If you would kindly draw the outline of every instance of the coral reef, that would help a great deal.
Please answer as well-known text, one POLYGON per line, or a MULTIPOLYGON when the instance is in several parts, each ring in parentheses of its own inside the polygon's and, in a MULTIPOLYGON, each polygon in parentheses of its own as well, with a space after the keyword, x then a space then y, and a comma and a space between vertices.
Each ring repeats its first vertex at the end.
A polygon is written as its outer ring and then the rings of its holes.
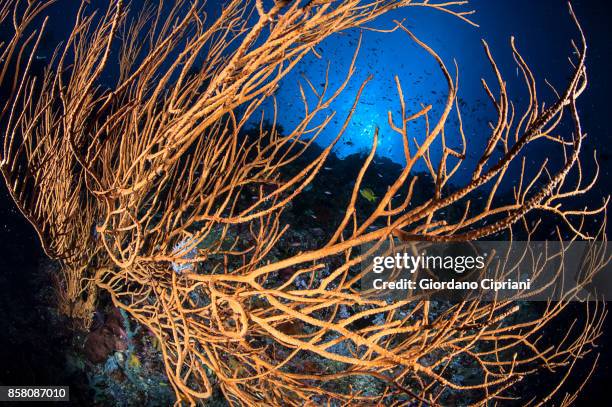
MULTIPOLYGON (((530 216, 556 217, 558 238, 567 232, 571 240, 600 238, 601 230, 586 229, 590 218, 606 215, 607 198, 593 208, 573 208, 567 203, 589 191, 598 176, 582 174, 584 135, 576 102, 586 89, 586 38, 570 6, 577 33, 567 82, 542 104, 535 76, 512 40, 512 54, 530 95, 522 113, 514 107, 502 73, 486 43, 484 49, 495 84, 483 80, 483 89, 496 113, 483 152, 469 142, 463 129, 457 75, 430 46, 422 42, 400 21, 392 28, 426 52, 438 66, 447 88, 438 116, 424 103, 415 111, 407 110, 405 85, 395 76, 397 113, 388 112, 388 123, 403 145, 404 165, 394 166, 377 157, 379 130, 373 130, 371 150, 341 161, 333 155, 371 78, 363 80, 339 131, 330 143, 318 149, 315 143, 334 115, 328 110, 354 76, 359 45, 343 82, 333 90, 327 80, 316 86, 307 77, 300 90, 305 112, 294 129, 279 129, 274 92, 289 72, 325 38, 344 30, 363 26, 396 7, 425 7, 446 12, 469 23, 471 14, 462 1, 319 1, 297 2, 228 1, 213 22, 198 1, 146 8, 136 15, 120 0, 98 15, 83 1, 73 30, 40 75, 33 75, 30 64, 49 20, 39 18, 52 1, 0 2, 0 22, 12 23, 12 37, 0 44, 0 84, 9 88, 9 97, 0 107, 0 119, 6 124, 0 169, 14 202, 35 230, 46 255, 61 262, 56 281, 60 311, 83 329, 95 327, 83 344, 94 368, 88 377, 99 401, 108 396, 125 405, 126 391, 140 394, 140 401, 167 400, 194 405, 221 393, 230 405, 331 405, 464 404, 487 405, 511 398, 524 379, 548 371, 564 370, 567 374, 539 392, 542 403, 557 397, 565 405, 577 396, 560 389, 577 361, 586 357, 600 334, 605 311, 598 302, 584 304, 584 315, 551 347, 540 338, 562 314, 581 286, 539 309, 501 300, 445 303, 411 298, 389 303, 359 290, 359 280, 372 271, 366 260, 379 248, 405 242, 460 242, 488 238, 535 238, 541 225, 530 216), (103 79, 114 56, 119 59, 119 73, 109 82, 103 79), (501 188, 509 173, 519 174, 510 194, 501 188), (264 100, 273 104, 273 120, 265 125, 264 100), (540 162, 533 168, 525 168, 536 150, 540 162), (163 366, 166 382, 150 365, 163 366), (423 132, 417 139, 411 132, 416 123, 423 132), (452 116, 460 125, 453 131, 448 124, 452 116), (467 170, 468 178, 457 179, 458 170, 467 170)), ((605 264, 604 258, 585 273, 585 282, 605 264)))

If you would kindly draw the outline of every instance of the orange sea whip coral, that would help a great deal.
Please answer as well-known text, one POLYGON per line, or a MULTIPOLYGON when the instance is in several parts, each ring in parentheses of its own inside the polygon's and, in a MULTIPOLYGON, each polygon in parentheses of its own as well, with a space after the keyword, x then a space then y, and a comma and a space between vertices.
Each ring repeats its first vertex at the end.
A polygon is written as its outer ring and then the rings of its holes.
MULTIPOLYGON (((457 303, 433 314, 430 301, 401 301, 391 304, 365 296, 357 288, 368 252, 358 250, 368 243, 371 251, 396 240, 461 241, 482 238, 523 225, 531 233, 524 216, 533 211, 554 213, 577 238, 587 238, 585 218, 604 213, 607 202, 595 209, 567 210, 560 203, 589 190, 593 184, 583 176, 580 163, 584 137, 575 103, 586 87, 586 42, 572 10, 578 33, 569 81, 545 106, 537 96, 535 76, 512 41, 512 52, 531 96, 525 113, 516 113, 500 71, 486 43, 484 48, 497 81, 496 90, 483 80, 484 89, 498 115, 470 181, 448 193, 447 187, 472 148, 464 134, 458 102, 458 78, 435 52, 398 21, 395 27, 435 58, 449 88, 441 115, 435 121, 427 104, 418 112, 407 111, 403 83, 395 77, 401 116, 388 115, 389 124, 402 140, 406 165, 367 217, 358 216, 356 205, 364 176, 375 157, 378 131, 356 181, 342 220, 329 240, 319 248, 275 260, 269 255, 288 228, 280 221, 284 208, 312 183, 347 126, 369 78, 361 87, 336 139, 290 179, 282 173, 308 149, 334 116, 330 113, 319 124, 315 121, 343 91, 356 68, 354 58, 343 83, 332 91, 327 80, 319 88, 307 80, 301 95, 305 109, 302 121, 285 135, 276 127, 277 104, 271 127, 262 126, 257 137, 241 138, 241 130, 266 99, 271 101, 280 82, 318 43, 337 32, 361 26, 396 7, 429 7, 471 22, 463 1, 277 1, 269 8, 260 1, 228 1, 217 19, 211 22, 200 2, 179 1, 168 10, 148 6, 133 20, 124 1, 114 1, 102 16, 96 16, 83 1, 69 38, 55 52, 42 75, 31 75, 32 61, 49 21, 45 19, 34 29, 30 28, 53 2, 1 0, 0 20, 13 26, 13 36, 0 43, 0 84, 9 90, 9 98, 0 105, 4 127, 1 171, 16 205, 36 230, 47 255, 62 262, 58 283, 61 310, 88 326, 100 289, 109 293, 114 303, 154 333, 160 341, 167 375, 179 401, 192 404, 211 396, 213 377, 233 405, 363 405, 415 403, 437 405, 462 392, 476 405, 513 397, 512 389, 521 379, 542 369, 571 371, 575 361, 586 355, 600 331, 604 311, 599 304, 586 306, 586 318, 555 345, 543 345, 538 338, 547 325, 564 310, 574 291, 559 302, 546 304, 537 317, 522 322, 512 318, 518 306, 507 301, 457 303), (530 177, 525 170, 525 156, 534 141, 549 143, 548 153, 564 161, 559 167, 546 162, 530 177), (427 201, 412 206, 416 164, 423 161, 435 185, 427 201), (512 202, 497 203, 498 188, 512 164, 521 167, 521 175, 512 202), (101 86, 101 76, 119 47, 120 75, 110 87, 101 86), (451 364, 463 360, 479 371, 468 383, 455 379, 451 364), (464 213, 457 221, 441 221, 435 214, 453 205, 464 213), (408 125, 425 120, 425 132, 419 144, 408 136, 408 125), (445 125, 452 114, 460 120, 457 134, 451 135, 445 125), (487 204, 476 209, 472 197, 485 193, 487 204), (276 279, 276 272, 293 269, 288 282, 276 279), (566 135, 559 123, 571 120, 574 129, 566 135), (437 163, 429 153, 434 146, 443 152, 437 163), (245 205, 240 198, 255 190, 256 198, 245 205), (449 138, 458 140, 460 148, 450 148, 449 138), (313 92, 317 101, 308 104, 307 92, 313 92), (364 327, 358 320, 378 321, 364 327), (407 190, 399 201, 392 199, 407 190)), ((534 405, 560 394, 561 386, 555 386, 534 405)), ((572 403, 576 393, 560 396, 563 404, 572 403)))

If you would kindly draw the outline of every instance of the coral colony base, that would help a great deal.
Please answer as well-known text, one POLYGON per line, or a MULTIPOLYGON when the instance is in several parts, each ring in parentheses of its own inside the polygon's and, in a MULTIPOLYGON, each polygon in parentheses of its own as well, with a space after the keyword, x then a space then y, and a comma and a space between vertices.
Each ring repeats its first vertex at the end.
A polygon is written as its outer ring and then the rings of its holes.
POLYGON ((526 404, 573 404, 589 375, 578 371, 576 363, 596 363, 591 351, 601 332, 605 306, 586 300, 559 336, 554 327, 565 320, 570 303, 608 259, 594 259, 584 271, 581 282, 557 300, 534 304, 501 300, 444 302, 399 300, 389 303, 366 295, 357 288, 360 280, 373 271, 368 259, 382 246, 405 242, 463 242, 481 239, 532 240, 552 232, 557 240, 604 239, 606 198, 587 208, 570 203, 590 191, 597 177, 581 165, 587 138, 582 129, 577 101, 587 87, 586 42, 581 26, 570 6, 576 41, 568 45, 567 81, 545 95, 537 93, 541 84, 513 40, 510 45, 516 71, 525 84, 528 102, 516 104, 488 45, 482 44, 490 69, 482 89, 495 113, 483 147, 466 136, 458 93, 459 69, 414 35, 402 20, 390 29, 418 47, 436 63, 447 90, 437 110, 424 100, 415 111, 407 105, 409 79, 397 77, 387 122, 402 144, 403 164, 368 182, 377 168, 378 128, 371 129, 371 149, 349 160, 338 160, 332 151, 341 139, 371 78, 362 81, 336 135, 322 148, 315 143, 335 116, 329 109, 358 71, 359 42, 342 83, 336 87, 304 78, 296 101, 305 107, 297 126, 283 130, 276 122, 284 107, 276 103, 275 92, 289 73, 325 39, 350 29, 363 28, 365 37, 378 17, 397 8, 409 13, 419 7, 451 15, 472 25, 472 12, 463 1, 364 0, 264 1, 228 0, 210 14, 203 2, 179 0, 171 4, 147 2, 143 8, 118 0, 97 11, 85 0, 74 17, 74 27, 42 63, 35 56, 53 22, 45 14, 55 2, 0 0, 0 21, 9 34, 0 41, 0 85, 7 96, 1 100, 2 143, 0 170, 12 199, 37 234, 45 254, 60 265, 54 272, 59 310, 88 334, 88 356, 116 376, 100 388, 118 391, 118 378, 148 394, 162 379, 141 376, 154 362, 141 345, 148 342, 176 405, 192 405, 212 399, 243 406, 452 405, 502 405, 532 394, 526 404), (319 182, 335 183, 337 200, 317 187, 319 182), (536 394, 524 388, 541 376, 536 394), (501 187, 511 177, 511 192, 501 187))

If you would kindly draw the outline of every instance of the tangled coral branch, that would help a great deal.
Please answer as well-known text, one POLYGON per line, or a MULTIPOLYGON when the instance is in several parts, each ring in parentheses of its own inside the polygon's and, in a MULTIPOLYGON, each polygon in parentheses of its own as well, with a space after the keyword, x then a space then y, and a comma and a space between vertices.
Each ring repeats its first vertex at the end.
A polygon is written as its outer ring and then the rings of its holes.
POLYGON ((540 370, 570 367, 587 353, 600 331, 604 311, 600 305, 588 309, 584 324, 554 346, 541 345, 540 334, 561 313, 575 292, 567 293, 561 302, 547 304, 537 318, 525 322, 512 318, 519 308, 510 301, 461 302, 434 313, 428 300, 387 302, 364 295, 358 288, 368 256, 385 244, 400 240, 437 242, 474 240, 524 225, 531 235, 525 216, 534 211, 551 212, 567 224, 575 237, 590 238, 584 230, 585 218, 604 212, 607 202, 595 210, 564 210, 559 203, 590 190, 592 183, 583 181, 580 159, 584 138, 575 102, 586 88, 586 41, 572 10, 580 34, 571 79, 548 107, 539 104, 535 77, 512 41, 512 51, 530 94, 529 108, 518 118, 502 75, 486 43, 484 48, 497 81, 497 93, 483 80, 484 88, 498 115, 469 183, 448 189, 471 148, 464 133, 458 99, 458 72, 453 74, 437 53, 399 22, 395 26, 436 60, 449 89, 441 116, 433 122, 430 105, 409 113, 400 77, 395 78, 401 115, 388 114, 389 124, 402 140, 406 165, 367 217, 356 206, 364 177, 376 154, 378 130, 355 183, 343 217, 330 239, 319 248, 272 261, 270 255, 287 231, 281 217, 284 209, 312 183, 350 122, 366 80, 335 139, 295 174, 286 178, 284 170, 299 161, 336 114, 315 121, 346 88, 356 69, 357 49, 344 81, 335 91, 329 85, 300 87, 305 116, 285 135, 276 125, 277 106, 273 94, 281 81, 319 43, 334 33, 365 24, 396 7, 428 7, 447 12, 469 22, 471 12, 459 11, 465 2, 368 1, 275 2, 269 9, 261 2, 229 1, 213 22, 199 3, 180 1, 170 9, 146 7, 133 22, 128 7, 119 0, 98 17, 82 3, 71 35, 50 60, 43 76, 30 75, 31 63, 48 20, 32 33, 27 29, 52 2, 3 1, 0 5, 0 22, 13 17, 14 37, 1 45, 2 67, 0 83, 12 89, 1 115, 6 124, 1 170, 15 202, 37 231, 47 255, 62 260, 61 307, 68 314, 89 324, 99 289, 159 337, 167 374, 179 401, 193 403, 212 394, 211 379, 218 381, 227 399, 238 405, 335 405, 416 402, 434 405, 461 391, 476 405, 507 398, 516 382, 540 370), (525 169, 525 158, 534 142, 549 142, 548 151, 564 159, 558 168, 546 162, 531 176, 525 169), (242 132, 266 99, 274 102, 274 118, 270 127, 262 125, 255 136, 242 132), (424 163, 433 181, 431 195, 423 202, 412 201, 418 162, 424 163), (521 176, 511 202, 498 203, 498 190, 511 165, 519 163, 521 176), (457 361, 474 365, 479 372, 468 384, 454 379, 451 364, 457 361), (113 84, 104 83, 101 76, 119 43, 120 74, 113 84), (452 114, 459 120, 458 147, 450 147, 447 123, 452 114), (421 142, 409 139, 408 126, 420 120, 427 125, 421 142), (438 214, 449 208, 461 208, 462 216, 442 220, 438 214), (574 129, 564 136, 563 114, 571 119, 574 129), (443 153, 435 163, 430 152, 436 145, 443 153), (579 183, 570 186, 570 172, 578 172, 579 183), (475 204, 476 193, 485 195, 485 205, 475 204), (285 282, 277 274, 288 270, 292 276, 285 282), (12 81, 7 75, 10 66, 17 67, 12 81), (317 100, 310 104, 307 92, 312 92, 317 100))

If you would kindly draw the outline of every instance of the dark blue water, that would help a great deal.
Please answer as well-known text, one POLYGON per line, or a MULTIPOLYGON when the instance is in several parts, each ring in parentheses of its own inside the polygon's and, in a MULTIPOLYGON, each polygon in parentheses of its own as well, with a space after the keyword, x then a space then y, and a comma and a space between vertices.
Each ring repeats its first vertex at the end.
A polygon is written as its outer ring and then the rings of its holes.
MULTIPOLYGON (((513 59, 510 46, 510 37, 515 35, 517 47, 531 67, 539 83, 540 101, 554 102, 554 95, 544 80, 561 90, 572 70, 567 58, 574 52, 570 41, 578 39, 578 32, 569 14, 567 3, 561 0, 534 1, 522 0, 509 2, 477 0, 461 8, 478 10, 471 18, 480 27, 474 27, 452 16, 430 8, 412 7, 396 10, 367 25, 374 28, 388 29, 394 27, 394 20, 400 21, 420 39, 428 44, 443 58, 451 74, 455 74, 455 60, 459 70, 459 96, 464 129, 468 140, 468 161, 474 162, 480 155, 490 133, 488 123, 496 120, 495 112, 480 83, 483 77, 495 93, 497 84, 480 39, 487 41, 507 84, 510 97, 519 113, 527 106, 527 94, 522 75, 513 59)), ((305 82, 305 76, 320 90, 323 86, 327 67, 330 62, 329 79, 331 89, 338 88, 344 79, 361 34, 362 42, 355 73, 346 90, 332 105, 336 117, 318 139, 324 146, 334 139, 342 125, 363 80, 371 74, 375 77, 365 89, 352 121, 335 151, 341 156, 371 149, 375 128, 381 129, 376 153, 399 163, 404 163, 401 137, 390 129, 387 118, 389 110, 398 123, 400 107, 394 75, 398 76, 403 88, 408 112, 416 112, 424 105, 432 104, 431 121, 437 121, 448 93, 446 82, 435 60, 410 40, 407 34, 399 30, 390 34, 355 29, 326 39, 317 49, 322 59, 310 55, 285 79, 277 95, 280 122, 286 130, 295 127, 303 115, 303 106, 299 96, 299 83, 303 86, 311 102, 315 99, 305 82)), ((606 106, 605 73, 610 61, 607 46, 608 30, 598 11, 602 6, 592 1, 584 1, 573 4, 583 24, 590 42, 589 63, 592 85, 579 102, 592 147, 597 145, 604 162, 609 159, 607 130, 597 112, 603 112, 606 106)), ((460 146, 456 115, 451 115, 447 128, 447 143, 454 147, 460 146)), ((425 133, 425 124, 422 119, 409 127, 410 136, 421 142, 425 133)), ((440 155, 440 142, 432 148, 433 159, 440 155)), ((466 171, 457 175, 457 182, 470 174, 466 171)), ((425 169, 422 163, 416 170, 425 169)))

